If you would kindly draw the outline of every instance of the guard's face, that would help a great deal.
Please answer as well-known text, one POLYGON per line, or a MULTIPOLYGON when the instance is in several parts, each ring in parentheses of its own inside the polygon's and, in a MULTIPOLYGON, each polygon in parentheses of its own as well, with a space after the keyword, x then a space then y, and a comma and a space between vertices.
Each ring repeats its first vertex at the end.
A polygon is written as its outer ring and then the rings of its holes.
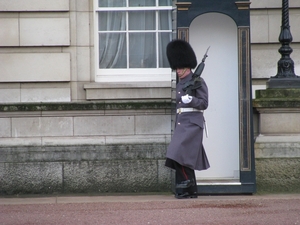
POLYGON ((190 73, 190 69, 186 68, 177 68, 176 71, 179 78, 181 79, 185 77, 190 73))

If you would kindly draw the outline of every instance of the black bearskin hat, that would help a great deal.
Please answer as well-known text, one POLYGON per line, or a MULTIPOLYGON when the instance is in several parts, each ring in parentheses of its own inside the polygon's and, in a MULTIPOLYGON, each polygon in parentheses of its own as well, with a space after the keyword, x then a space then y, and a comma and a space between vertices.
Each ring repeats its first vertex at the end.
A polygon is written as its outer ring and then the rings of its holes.
POLYGON ((189 43, 183 40, 181 40, 177 39, 170 42, 167 46, 166 53, 167 51, 167 57, 171 68, 174 70, 178 68, 195 68, 197 65, 197 61, 196 56, 192 48, 189 43))

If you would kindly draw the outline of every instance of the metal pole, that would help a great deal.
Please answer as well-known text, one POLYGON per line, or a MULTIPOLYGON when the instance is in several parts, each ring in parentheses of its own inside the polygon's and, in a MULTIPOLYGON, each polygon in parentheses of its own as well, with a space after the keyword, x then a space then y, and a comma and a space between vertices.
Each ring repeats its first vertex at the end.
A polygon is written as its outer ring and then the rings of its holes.
POLYGON ((269 88, 300 88, 300 80, 299 76, 295 75, 294 68, 294 61, 290 57, 290 55, 293 51, 290 45, 293 39, 290 31, 289 18, 289 0, 282 0, 282 20, 281 31, 279 37, 279 41, 282 45, 278 51, 281 55, 281 57, 277 64, 277 75, 270 78, 267 84, 269 88))

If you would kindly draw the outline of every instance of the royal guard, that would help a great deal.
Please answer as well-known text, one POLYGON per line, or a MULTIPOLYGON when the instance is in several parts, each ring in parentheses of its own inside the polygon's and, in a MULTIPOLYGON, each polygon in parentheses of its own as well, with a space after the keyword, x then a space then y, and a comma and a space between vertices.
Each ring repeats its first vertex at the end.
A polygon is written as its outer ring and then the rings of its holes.
POLYGON ((189 43, 183 40, 172 40, 167 46, 167 56, 171 69, 176 70, 178 78, 178 82, 176 86, 176 112, 175 129, 170 143, 167 150, 165 166, 175 170, 176 172, 176 190, 175 197, 179 199, 192 198, 197 198, 197 184, 195 174, 195 170, 207 170, 210 166, 203 145, 203 136, 205 124, 204 115, 204 111, 208 106, 208 89, 204 80, 200 76, 201 74, 194 74, 191 70, 197 66, 197 58, 192 48, 189 43))

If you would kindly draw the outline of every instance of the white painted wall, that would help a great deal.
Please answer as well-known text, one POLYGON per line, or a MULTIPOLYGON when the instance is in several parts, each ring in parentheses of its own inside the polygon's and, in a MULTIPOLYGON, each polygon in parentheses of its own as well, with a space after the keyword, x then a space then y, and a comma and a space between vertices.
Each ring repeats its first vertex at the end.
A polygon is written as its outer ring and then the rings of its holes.
POLYGON ((196 172, 197 179, 235 179, 239 178, 239 123, 238 100, 238 58, 237 27, 234 21, 229 17, 223 14, 215 13, 206 13, 195 18, 190 27, 190 42, 197 56, 198 63, 200 63, 208 46, 211 46, 206 61, 206 66, 202 74, 208 86, 209 92, 209 106, 205 113, 205 117, 208 124, 209 138, 204 137, 204 145, 212 168, 205 171, 196 172))

